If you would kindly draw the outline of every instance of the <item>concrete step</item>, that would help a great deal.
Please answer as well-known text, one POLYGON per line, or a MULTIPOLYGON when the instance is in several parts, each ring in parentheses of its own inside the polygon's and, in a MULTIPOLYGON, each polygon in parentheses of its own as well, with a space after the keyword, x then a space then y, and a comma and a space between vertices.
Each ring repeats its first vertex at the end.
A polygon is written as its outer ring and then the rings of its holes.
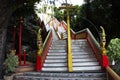
MULTIPOLYGON (((73 63, 76 62, 97 62, 97 59, 95 58, 89 58, 83 59, 85 58, 81 59, 73 59, 73 63)), ((58 60, 52 59, 46 59, 45 62, 48 63, 54 63, 52 62, 56 63, 59 62, 63 62, 64 63, 68 61, 67 59, 56 59, 58 60)))
MULTIPOLYGON (((87 43, 70 43, 73 45, 85 46, 89 46, 89 44, 87 43)), ((66 42, 62 43, 63 42, 57 43, 54 42, 52 45, 54 46, 54 45, 58 46, 56 45, 67 45, 67 43, 66 42)))
POLYGON ((90 55, 94 54, 90 51, 89 52, 85 51, 78 51, 80 52, 76 51, 72 51, 72 55, 83 55, 81 54, 88 55, 86 54, 90 55))
POLYGON ((82 42, 84 41, 75 41, 71 43, 73 44, 76 45, 74 44, 83 45, 89 45, 87 41, 82 42))
POLYGON ((60 49, 62 50, 51 49, 48 51, 52 53, 53 51, 53 53, 56 52, 63 52, 63 53, 68 51, 66 50, 62 49, 64 50, 60 49))
POLYGON ((67 78, 59 77, 42 77, 36 76, 38 77, 34 76, 18 76, 20 77, 15 77, 17 78, 13 80, 108 80, 105 78, 93 78, 95 77, 91 78, 77 78, 79 77, 75 78, 71 77, 69 78, 65 77, 67 78))
POLYGON ((77 73, 59 73, 53 72, 55 73, 47 72, 27 72, 22 75, 18 75, 14 77, 14 80, 107 80, 106 77, 106 73, 98 72, 83 72, 79 73, 81 72, 77 73))
MULTIPOLYGON (((94 55, 86 54, 85 55, 83 54, 78 55, 74 54, 73 54, 72 58, 74 59, 87 58, 94 58, 94 55)), ((61 59, 65 59, 66 58, 67 60, 67 55, 58 55, 60 56, 56 55, 50 55, 45 57, 47 58, 45 59, 59 59, 57 58, 61 59)), ((51 52, 51 54, 52 54, 52 53, 51 52)))
MULTIPOLYGON (((83 48, 85 49, 72 49, 72 52, 92 52, 92 50, 90 49, 83 48)), ((64 52, 63 53, 67 52, 67 50, 61 49, 51 49, 48 51, 52 53, 59 52, 57 53, 62 52, 60 53, 64 52)))
POLYGON ((42 71, 53 72, 68 72, 68 68, 66 67, 61 66, 63 67, 58 67, 54 66, 56 67, 44 67, 43 66, 42 71))
POLYGON ((85 48, 83 49, 72 49, 73 52, 85 52, 83 51, 88 52, 92 52, 92 50, 90 49, 85 48))
MULTIPOLYGON (((83 48, 91 49, 91 47, 90 46, 78 45, 72 45, 72 49, 85 49, 83 48)), ((67 46, 65 45, 54 45, 49 48, 51 49, 67 49, 67 46)))
POLYGON ((85 77, 89 77, 87 78, 94 77, 106 77, 106 73, 102 72, 83 72, 71 73, 63 72, 65 73, 53 72, 26 72, 25 71, 24 76, 42 76, 51 77, 49 76, 58 77, 82 77, 80 78, 85 77))
MULTIPOLYGON (((78 67, 83 66, 81 67, 88 66, 96 66, 100 64, 97 62, 74 62, 73 65, 73 67, 77 67, 78 65, 78 67)), ((63 62, 58 63, 56 62, 49 63, 48 62, 44 63, 43 67, 44 66, 51 67, 56 67, 54 66, 59 67, 66 66, 67 68, 67 63, 63 62)))
MULTIPOLYGON (((84 52, 86 51, 82 52, 84 51, 79 52, 75 51, 72 51, 72 55, 83 55, 81 54, 88 55, 86 54, 91 55, 93 55, 92 52, 86 52, 88 51, 84 52)), ((52 53, 54 52, 49 52, 48 55, 66 55, 67 57, 67 52, 56 52, 52 53)))
POLYGON ((67 62, 67 59, 62 59, 58 60, 52 59, 47 59, 46 58, 45 63, 54 63, 52 62, 57 63, 62 62, 63 63, 67 62))
POLYGON ((91 54, 92 55, 88 54, 84 55, 85 54, 81 55, 82 54, 78 55, 73 55, 72 58, 75 59, 84 59, 89 58, 93 58, 95 57, 91 54))
POLYGON ((50 47, 67 47, 65 43, 64 45, 62 44, 58 45, 53 45, 50 47))
POLYGON ((50 49, 66 49, 68 47, 65 46, 61 46, 63 47, 59 46, 51 46, 50 49))
POLYGON ((50 67, 56 67, 54 66, 59 67, 65 67, 66 66, 67 68, 67 63, 56 63, 52 62, 54 63, 44 63, 43 66, 50 67))
POLYGON ((83 66, 83 67, 88 66, 95 66, 100 64, 97 62, 74 62, 73 65, 73 67, 77 67, 78 65, 78 67, 83 66))
POLYGON ((57 60, 62 59, 67 59, 67 56, 46 56, 46 59, 54 59, 56 60, 59 59, 57 60))
POLYGON ((76 58, 72 59, 74 63, 75 62, 96 62, 98 60, 95 58, 88 58, 84 59, 86 58, 78 59, 74 59, 76 58))
MULTIPOLYGON (((88 42, 71 42, 72 45, 85 45, 83 46, 89 45, 88 42)), ((58 43, 55 42, 51 44, 54 45, 64 45, 68 43, 66 42, 56 42, 58 43)))
POLYGON ((60 56, 65 55, 63 56, 67 56, 67 52, 65 52, 59 53, 61 52, 57 53, 58 52, 54 53, 50 53, 49 51, 48 56, 51 55, 60 56))
MULTIPOLYGON (((72 48, 76 47, 83 48, 91 48, 89 44, 83 45, 85 44, 71 44, 72 48)), ((68 47, 66 45, 68 44, 62 44, 58 43, 60 44, 53 44, 52 43, 51 48, 58 47, 68 47)))
MULTIPOLYGON (((74 43, 77 42, 75 43, 80 42, 82 43, 87 42, 87 39, 81 39, 77 40, 71 40, 73 44, 74 43)), ((58 40, 56 41, 54 42, 59 44, 60 43, 66 43, 68 41, 66 40, 58 40)))
MULTIPOLYGON (((82 45, 74 44, 76 45, 72 44, 72 48, 76 47, 80 47, 81 49, 81 47, 92 48, 88 45, 82 45)), ((68 44, 60 44, 58 45, 54 45, 50 46, 53 48, 54 47, 68 47, 66 45, 68 44)))
POLYGON ((77 72, 82 71, 86 72, 93 71, 91 72, 97 71, 101 71, 101 66, 82 66, 84 67, 79 66, 77 67, 73 67, 73 71, 77 72))

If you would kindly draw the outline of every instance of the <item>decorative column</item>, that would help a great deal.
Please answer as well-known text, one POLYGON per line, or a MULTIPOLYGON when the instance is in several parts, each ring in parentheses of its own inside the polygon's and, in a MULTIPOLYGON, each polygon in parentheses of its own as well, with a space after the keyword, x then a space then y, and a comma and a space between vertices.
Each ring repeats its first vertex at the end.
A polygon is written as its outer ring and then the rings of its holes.
POLYGON ((37 35, 37 48, 38 46, 37 56, 36 67, 36 71, 41 71, 42 65, 42 56, 41 58, 42 50, 42 43, 43 45, 42 40, 41 33, 41 29, 39 29, 37 35))
POLYGON ((101 34, 101 44, 102 56, 102 68, 104 68, 110 65, 109 64, 108 58, 106 54, 106 47, 105 49, 106 41, 106 37, 104 28, 101 26, 100 26, 102 31, 101 34))

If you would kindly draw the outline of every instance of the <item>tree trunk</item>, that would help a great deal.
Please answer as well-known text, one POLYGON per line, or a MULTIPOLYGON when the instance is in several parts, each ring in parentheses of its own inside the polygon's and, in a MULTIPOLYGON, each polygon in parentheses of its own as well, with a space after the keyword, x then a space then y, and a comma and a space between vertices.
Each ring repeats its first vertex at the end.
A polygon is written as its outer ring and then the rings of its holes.
POLYGON ((7 31, 7 27, 9 20, 9 19, 11 16, 14 10, 15 10, 13 6, 12 7, 8 0, 0 0, 0 80, 2 78, 3 74, 3 64, 5 57, 5 51, 6 45, 7 31))

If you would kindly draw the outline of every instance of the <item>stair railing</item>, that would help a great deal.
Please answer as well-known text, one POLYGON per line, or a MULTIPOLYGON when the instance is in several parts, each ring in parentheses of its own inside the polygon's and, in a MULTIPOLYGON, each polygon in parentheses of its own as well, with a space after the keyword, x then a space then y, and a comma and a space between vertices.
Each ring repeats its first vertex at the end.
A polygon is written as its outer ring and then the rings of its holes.
MULTIPOLYGON (((87 33, 89 34, 87 35, 87 39, 90 44, 94 52, 94 53, 97 59, 97 58, 103 69, 105 69, 108 74, 108 77, 109 79, 108 80, 120 80, 120 78, 119 75, 116 74, 109 66, 108 59, 106 54, 105 43, 104 42, 105 41, 105 33, 102 33, 102 37, 103 39, 102 40, 103 42, 101 46, 99 44, 94 37, 91 32, 89 31, 89 29, 87 29, 87 33), (102 47, 101 47, 102 46, 102 47)), ((103 30, 102 32, 104 32, 103 30)), ((103 28, 102 28, 103 29, 103 28)))
POLYGON ((70 20, 69 22, 70 19, 69 14, 69 10, 67 10, 67 22, 68 28, 67 29, 67 33, 68 39, 67 37, 68 44, 67 42, 68 48, 68 71, 71 72, 73 71, 73 67, 71 66, 73 66, 72 61, 72 51, 71 44, 71 40, 70 27, 70 20))
POLYGON ((113 71, 108 65, 106 68, 106 69, 108 77, 108 80, 120 80, 120 76, 113 71))
POLYGON ((102 65, 102 52, 99 44, 96 40, 92 34, 88 28, 86 32, 87 32, 87 39, 89 43, 93 50, 94 54, 101 65, 102 65))
POLYGON ((43 64, 45 61, 45 59, 49 49, 52 42, 52 32, 53 31, 49 30, 48 34, 42 46, 42 51, 39 56, 38 54, 37 56, 36 67, 36 71, 41 71, 42 69, 43 64))
POLYGON ((101 26, 101 29, 102 31, 100 39, 101 39, 101 42, 100 46, 101 44, 102 56, 102 67, 105 68, 108 74, 108 76, 109 80, 120 80, 120 76, 117 75, 109 66, 109 62, 107 57, 105 45, 106 45, 106 37, 104 28, 101 26))
MULTIPOLYGON (((72 39, 82 39, 87 38, 88 41, 93 50, 94 53, 97 59, 101 65, 103 69, 105 69, 108 75, 108 77, 109 79, 107 80, 120 80, 120 76, 113 71, 109 66, 108 61, 106 61, 107 55, 106 57, 106 52, 104 47, 104 43, 102 45, 103 47, 102 49, 99 43, 98 43, 88 28, 83 30, 82 31, 76 32, 75 33, 72 29, 71 31, 72 33, 71 37, 72 35, 72 39)), ((102 37, 103 36, 104 37, 103 41, 103 43, 105 38, 105 34, 103 33, 102 37)), ((103 32, 105 31, 101 31, 103 32)))

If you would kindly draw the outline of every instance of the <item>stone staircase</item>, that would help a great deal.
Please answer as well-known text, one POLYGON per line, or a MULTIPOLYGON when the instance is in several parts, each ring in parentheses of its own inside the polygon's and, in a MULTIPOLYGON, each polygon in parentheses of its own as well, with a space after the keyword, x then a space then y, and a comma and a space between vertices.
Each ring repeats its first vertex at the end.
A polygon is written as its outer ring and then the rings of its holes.
POLYGON ((42 72, 27 72, 22 75, 16 76, 15 76, 14 80, 107 80, 106 77, 106 73, 104 73, 101 69, 101 67, 98 62, 94 55, 92 50, 89 44, 86 39, 82 39, 80 40, 72 40, 72 55, 73 69, 73 73, 69 73, 68 70, 67 61, 68 63, 67 56, 67 48, 66 44, 67 44, 66 40, 58 40, 52 43, 52 44, 49 51, 44 64, 42 68, 42 72))
POLYGON ((85 73, 87 72, 83 72, 79 73, 81 72, 77 73, 57 73, 53 72, 55 73, 51 72, 27 72, 23 74, 24 75, 17 76, 13 79, 16 80, 107 80, 106 77, 106 73, 99 72, 95 73, 97 72, 89 72, 85 73))
MULTIPOLYGON (((83 40, 72 40, 72 52, 73 66, 73 70, 74 72, 85 71, 96 71, 94 70, 98 71, 101 70, 101 67, 93 54, 92 50, 86 39, 81 39, 83 40)), ((66 40, 57 40, 59 41, 55 41, 52 45, 50 49, 47 57, 46 58, 45 62, 43 66, 42 71, 46 71, 50 72, 50 71, 54 72, 52 71, 57 72, 66 72, 68 71, 67 66, 67 51, 66 40)))

